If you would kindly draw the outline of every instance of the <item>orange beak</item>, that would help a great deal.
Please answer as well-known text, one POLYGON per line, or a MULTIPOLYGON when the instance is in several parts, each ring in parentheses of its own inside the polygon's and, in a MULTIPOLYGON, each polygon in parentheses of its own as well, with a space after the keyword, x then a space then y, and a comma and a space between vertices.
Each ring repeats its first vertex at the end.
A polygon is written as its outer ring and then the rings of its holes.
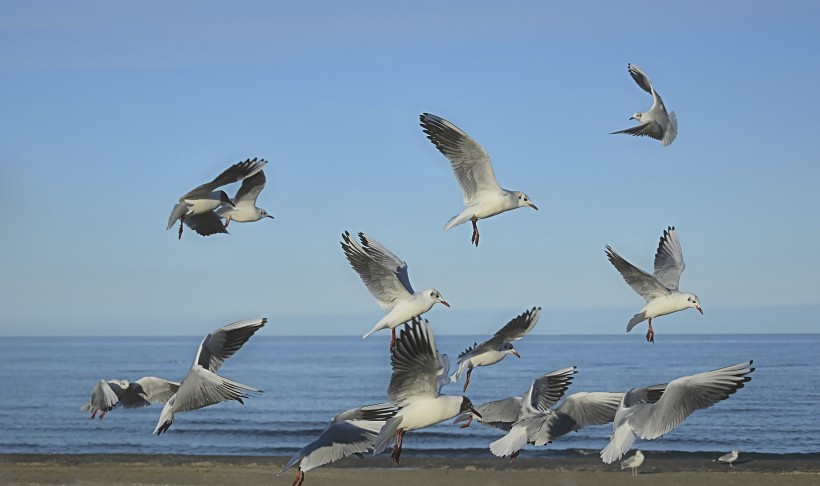
POLYGON ((512 350, 511 353, 516 356, 516 357, 521 358, 520 354, 515 350, 512 350))

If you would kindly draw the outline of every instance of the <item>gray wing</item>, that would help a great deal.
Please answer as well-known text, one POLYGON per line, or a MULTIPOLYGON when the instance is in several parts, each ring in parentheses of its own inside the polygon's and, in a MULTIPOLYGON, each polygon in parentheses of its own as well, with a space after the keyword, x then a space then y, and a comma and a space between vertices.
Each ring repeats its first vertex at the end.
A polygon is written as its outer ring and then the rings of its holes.
POLYGON ((125 409, 130 409, 144 407, 154 404, 167 402, 179 389, 180 383, 173 382, 159 378, 158 377, 144 377, 131 384, 125 392, 120 398, 120 402, 125 409))
POLYGON ((609 260, 612 264, 619 272, 632 289, 644 298, 648 302, 657 298, 669 295, 670 291, 655 277, 636 267, 624 259, 610 247, 606 245, 606 254, 609 260))
POLYGON ((541 307, 536 307, 526 311, 513 319, 497 332, 491 339, 479 346, 480 347, 487 345, 493 348, 501 346, 506 343, 521 339, 525 335, 531 331, 537 323, 540 316, 541 307))
POLYGON ((173 400, 172 409, 176 412, 182 412, 201 408, 219 403, 234 400, 244 404, 243 398, 249 398, 262 392, 262 391, 222 377, 200 366, 194 365, 186 376, 175 395, 168 401, 173 400))
POLYGON ((201 185, 190 191, 181 197, 180 200, 204 196, 221 186, 237 182, 253 175, 262 170, 263 166, 266 164, 266 160, 258 160, 255 158, 243 161, 233 165, 220 174, 210 182, 201 185))
POLYGON ((624 393, 598 392, 580 392, 569 396, 554 410, 554 414, 550 417, 547 423, 547 432, 550 438, 555 439, 572 431, 576 431, 588 426, 605 424, 613 421, 624 393))
POLYGON ((534 380, 531 386, 528 390, 522 397, 522 405, 527 407, 529 413, 542 412, 547 412, 561 399, 573 380, 577 368, 573 366, 550 372, 534 380))
POLYGON ((670 226, 664 232, 660 239, 654 262, 654 275, 660 283, 670 290, 678 290, 680 276, 685 268, 685 264, 683 259, 681 246, 675 228, 670 226))
POLYGON ((647 75, 636 65, 630 63, 628 66, 628 71, 631 76, 635 81, 642 89, 648 93, 652 94, 654 90, 650 81, 647 75))
POLYGON ((746 362, 712 371, 679 378, 669 383, 660 398, 653 404, 638 404, 634 413, 629 417, 628 422, 637 435, 644 439, 655 439, 669 432, 679 425, 693 412, 710 407, 727 398, 741 388, 752 378, 748 375, 754 371, 751 360, 746 362))
POLYGON ((213 211, 189 216, 184 219, 184 223, 190 228, 202 236, 208 236, 221 233, 228 234, 228 233, 218 215, 213 211))
POLYGON ((462 130, 448 121, 433 114, 423 113, 420 117, 420 123, 427 137, 450 162, 458 182, 464 194, 464 201, 467 206, 477 193, 487 192, 500 193, 502 191, 495 177, 489 156, 483 148, 462 130))
MULTIPOLYGON (((92 389, 91 400, 80 409, 84 411, 89 411, 98 410, 103 412, 107 412, 114 408, 119 402, 119 398, 117 392, 111 387, 118 382, 114 381, 108 382, 101 379, 95 385, 92 389)), ((120 389, 117 385, 117 389, 120 389)))
POLYGON ((646 136, 658 140, 663 140, 664 136, 664 131, 660 124, 653 120, 622 130, 609 133, 611 134, 619 134, 623 133, 635 136, 646 136))
POLYGON ((263 189, 266 183, 266 178, 263 170, 261 170, 253 175, 244 179, 233 200, 235 205, 247 205, 251 207, 255 207, 258 196, 263 189))
POLYGON ((396 301, 409 299, 413 291, 407 280, 407 269, 405 264, 388 251, 385 253, 381 251, 384 247, 377 243, 373 246, 375 240, 360 233, 364 248, 346 231, 342 236, 341 246, 352 268, 357 272, 364 283, 381 307, 386 308, 392 307, 396 301))
POLYGON ((218 371, 224 361, 237 352, 251 336, 266 324, 268 318, 257 318, 234 323, 222 327, 210 333, 204 338, 200 345, 193 364, 198 365, 213 372, 218 371))
POLYGON ((427 321, 415 317, 411 323, 405 324, 396 342, 396 346, 391 356, 392 374, 387 394, 390 401, 400 406, 405 406, 411 403, 417 398, 433 398, 438 396, 439 384, 438 378, 443 372, 433 333, 427 321))
POLYGON ((476 418, 479 422, 485 425, 505 431, 509 431, 514 423, 519 420, 521 407, 522 397, 510 397, 505 399, 485 403, 476 407, 476 411, 481 414, 481 418, 476 418))

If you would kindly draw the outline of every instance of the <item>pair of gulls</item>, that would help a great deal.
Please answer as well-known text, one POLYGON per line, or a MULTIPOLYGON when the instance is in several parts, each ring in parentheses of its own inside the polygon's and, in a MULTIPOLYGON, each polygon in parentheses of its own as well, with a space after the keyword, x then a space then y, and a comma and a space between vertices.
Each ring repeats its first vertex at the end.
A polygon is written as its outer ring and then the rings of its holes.
POLYGON ((182 196, 171 212, 166 230, 170 229, 179 220, 178 236, 181 240, 184 224, 202 236, 207 236, 219 233, 228 233, 227 228, 230 221, 245 222, 253 222, 265 218, 274 218, 263 209, 256 207, 256 201, 267 181, 262 169, 267 161, 254 158, 237 163, 228 168, 211 181, 199 186, 182 196), (240 181, 243 181, 232 200, 225 191, 218 188, 240 181), (221 220, 225 219, 224 225, 221 220))
POLYGON ((745 385, 754 369, 750 361, 712 371, 679 378, 665 384, 634 388, 624 393, 598 392, 572 394, 556 407, 577 372, 574 366, 540 376, 523 395, 474 406, 468 397, 441 394, 441 388, 448 383, 449 360, 438 352, 432 331, 426 320, 415 319, 402 329, 391 358, 392 373, 387 392, 389 402, 351 409, 334 416, 319 437, 296 453, 278 474, 298 464, 294 485, 302 485, 306 471, 351 455, 362 457, 365 452, 381 453, 393 444, 391 459, 399 464, 405 433, 455 418, 455 423, 467 421, 461 428, 468 427, 473 419, 508 433, 490 445, 490 450, 498 456, 515 458, 527 443, 542 446, 570 432, 589 426, 614 422, 610 443, 601 451, 601 459, 609 465, 630 450, 637 437, 649 440, 658 438, 673 430, 695 411, 707 408, 727 398, 745 385))
POLYGON ((181 383, 174 382, 154 377, 144 377, 131 384, 126 380, 101 380, 92 390, 91 400, 80 409, 92 413, 91 418, 99 411, 101 420, 106 413, 118 405, 126 409, 142 407, 158 403, 165 403, 154 433, 159 435, 168 430, 174 422, 175 413, 193 410, 227 401, 237 401, 244 404, 243 399, 262 393, 262 391, 225 378, 216 374, 223 362, 236 353, 267 321, 266 317, 233 323, 215 330, 205 336, 201 342, 190 369, 181 383))

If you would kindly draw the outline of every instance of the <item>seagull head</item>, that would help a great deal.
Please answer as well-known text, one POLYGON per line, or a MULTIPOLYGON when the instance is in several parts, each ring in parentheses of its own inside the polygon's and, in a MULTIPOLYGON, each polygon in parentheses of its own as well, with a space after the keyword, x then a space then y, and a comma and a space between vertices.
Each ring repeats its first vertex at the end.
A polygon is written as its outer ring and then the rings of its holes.
POLYGON ((274 217, 268 213, 267 212, 266 210, 262 209, 258 209, 258 213, 261 219, 262 218, 269 218, 274 219, 274 217))
POLYGON ((531 200, 528 195, 522 192, 516 192, 515 194, 518 199, 518 207, 528 206, 538 211, 538 208, 531 200))
POLYGON ((630 120, 635 120, 639 122, 643 121, 642 120, 643 114, 642 112, 635 112, 630 118, 630 120))
POLYGON ((234 203, 229 197, 225 191, 219 191, 219 198, 221 203, 229 205, 235 209, 236 207, 234 203))
POLYGON ((440 303, 445 306, 450 307, 450 305, 444 300, 443 300, 441 295, 438 291, 434 289, 430 289, 428 294, 433 301, 436 302, 440 303))
POLYGON ((174 418, 173 406, 175 402, 176 394, 174 394, 168 401, 163 408, 158 422, 154 432, 155 435, 159 435, 168 430, 171 426, 173 422, 174 418))
POLYGON ((481 414, 476 411, 470 399, 466 397, 462 397, 462 402, 460 408, 459 413, 471 413, 474 417, 482 418, 481 414))
POLYGON ((520 354, 516 351, 513 345, 514 344, 507 342, 509 343, 505 343, 503 347, 503 351, 509 354, 515 355, 516 357, 521 358, 520 354))
POLYGON ((687 303, 689 307, 693 307, 696 308, 703 316, 703 310, 700 304, 698 297, 696 295, 689 293, 691 294, 687 294, 687 303))

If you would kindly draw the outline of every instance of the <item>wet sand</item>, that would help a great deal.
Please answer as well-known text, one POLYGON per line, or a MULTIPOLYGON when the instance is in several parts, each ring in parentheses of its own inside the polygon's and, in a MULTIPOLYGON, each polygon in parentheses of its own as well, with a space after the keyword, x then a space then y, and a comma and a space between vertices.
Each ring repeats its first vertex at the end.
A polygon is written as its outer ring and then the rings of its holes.
MULTIPOLYGON (((388 457, 368 458, 364 461, 353 457, 307 472, 305 484, 318 486, 355 484, 367 486, 383 486, 387 484, 470 486, 513 484, 517 486, 536 485, 631 485, 642 484, 696 486, 710 485, 747 486, 776 484, 785 486, 820 484, 820 454, 784 456, 741 455, 741 460, 732 467, 712 462, 713 454, 662 454, 658 458, 648 451, 646 460, 637 477, 632 477, 627 469, 622 471, 615 465, 604 465, 595 457, 573 458, 521 458, 513 462, 497 459, 437 458, 403 457, 401 467, 390 465, 388 457)), ((0 484, 29 484, 126 485, 159 484, 213 485, 234 484, 245 486, 259 484, 290 485, 296 473, 294 468, 279 476, 275 475, 287 461, 284 457, 199 456, 157 455, 58 455, 10 454, 0 456, 0 484)))

